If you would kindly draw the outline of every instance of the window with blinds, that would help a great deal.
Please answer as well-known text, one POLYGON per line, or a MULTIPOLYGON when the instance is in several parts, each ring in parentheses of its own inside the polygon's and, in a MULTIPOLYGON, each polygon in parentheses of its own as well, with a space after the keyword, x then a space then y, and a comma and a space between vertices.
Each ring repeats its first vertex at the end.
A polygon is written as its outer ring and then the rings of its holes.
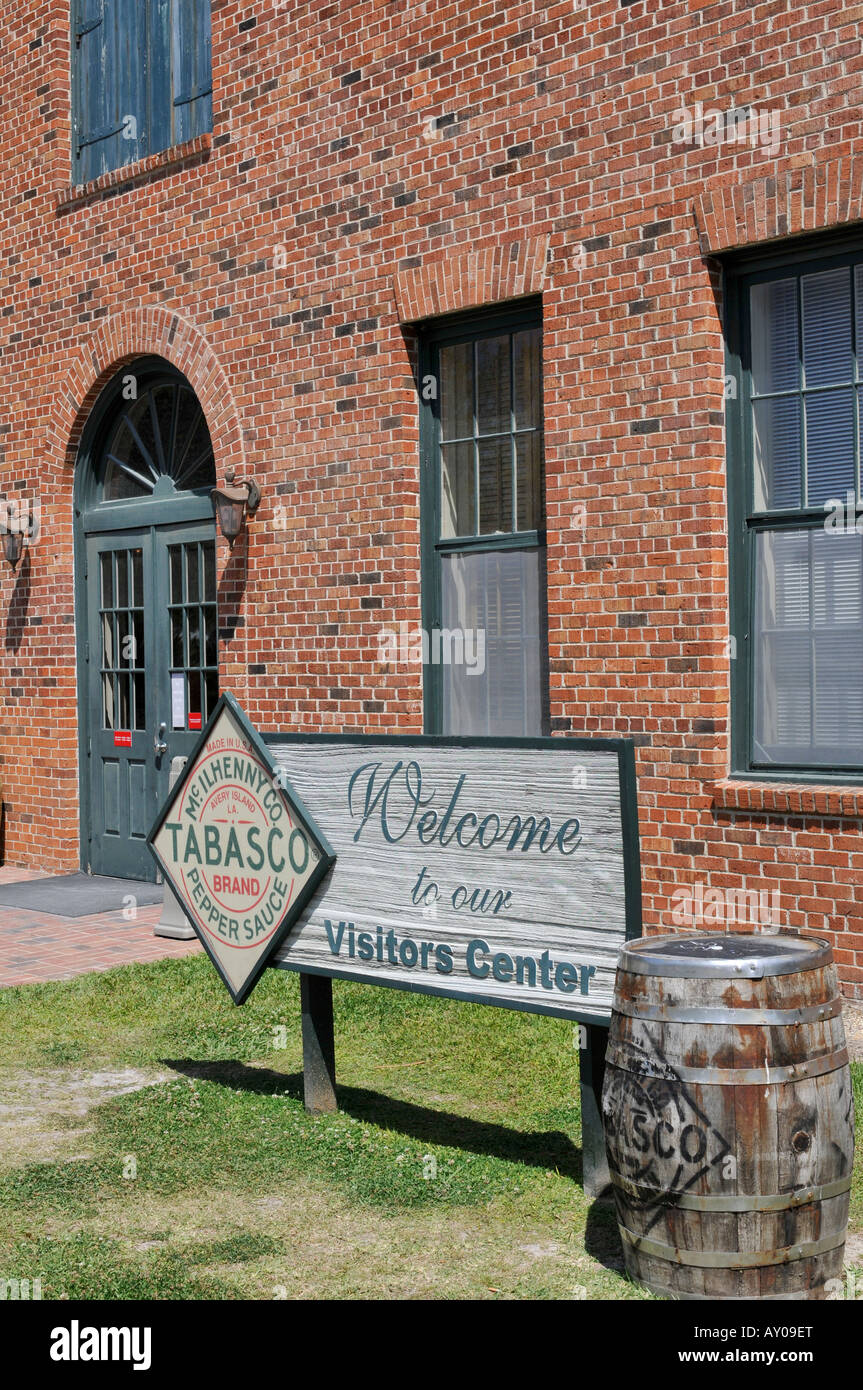
POLYGON ((211 0, 72 0, 72 177, 78 185, 212 129, 211 0))
POLYGON ((740 388, 736 429, 730 431, 741 452, 731 480, 733 623, 738 638, 735 689, 735 761, 752 769, 841 772, 863 770, 863 511, 861 507, 860 440, 863 399, 863 251, 816 260, 813 255, 730 277, 731 349, 738 354, 740 388))
POLYGON ((432 328, 424 336, 424 380, 434 383, 423 421, 425 489, 423 504, 423 609, 429 658, 424 668, 428 731, 454 735, 532 736, 547 733, 547 664, 541 334, 539 310, 530 308, 432 328))

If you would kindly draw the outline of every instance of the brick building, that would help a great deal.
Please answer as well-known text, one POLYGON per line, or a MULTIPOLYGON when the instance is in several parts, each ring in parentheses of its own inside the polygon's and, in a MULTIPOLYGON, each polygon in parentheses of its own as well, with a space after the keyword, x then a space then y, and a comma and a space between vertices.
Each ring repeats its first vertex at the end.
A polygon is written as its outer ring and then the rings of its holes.
POLYGON ((223 0, 19 0, 0 15, 2 318, 0 325, 0 475, 13 527, 39 523, 16 569, 2 564, 0 700, 4 861, 17 865, 150 875, 141 841, 166 786, 169 757, 187 750, 219 687, 232 689, 260 729, 622 734, 637 740, 645 919, 649 928, 750 921, 814 931, 833 940, 845 992, 863 996, 863 543, 855 525, 860 492, 857 343, 863 333, 863 6, 599 1, 542 4, 240 3, 223 0), (216 531, 208 490, 231 469, 259 484, 264 498, 231 550, 216 531), (463 664, 434 661, 434 633, 463 631, 463 664), (413 660, 420 627, 430 640, 426 665, 413 660))

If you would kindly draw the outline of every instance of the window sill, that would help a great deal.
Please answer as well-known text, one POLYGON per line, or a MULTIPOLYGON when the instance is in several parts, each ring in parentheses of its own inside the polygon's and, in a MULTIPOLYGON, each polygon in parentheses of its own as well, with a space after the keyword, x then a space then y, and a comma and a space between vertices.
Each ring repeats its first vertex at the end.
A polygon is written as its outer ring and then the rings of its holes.
POLYGON ((712 794, 713 806, 723 810, 748 811, 786 815, 810 815, 836 817, 863 818, 863 786, 847 786, 789 782, 779 783, 727 778, 713 783, 712 794))
POLYGON ((56 213, 62 214, 89 203, 113 196, 120 192, 176 170, 209 159, 213 145, 212 133, 205 133, 188 141, 158 152, 118 169, 109 171, 88 183, 64 187, 56 197, 56 213))

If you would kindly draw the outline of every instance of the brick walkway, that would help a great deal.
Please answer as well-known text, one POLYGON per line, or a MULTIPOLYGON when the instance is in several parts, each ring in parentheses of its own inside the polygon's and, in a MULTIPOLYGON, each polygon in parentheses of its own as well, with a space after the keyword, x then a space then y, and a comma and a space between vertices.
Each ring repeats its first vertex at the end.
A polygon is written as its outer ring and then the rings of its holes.
MULTIPOLYGON (((153 928, 161 914, 161 907, 157 905, 138 909, 134 920, 127 920, 120 911, 73 918, 0 906, 0 986, 69 979, 79 974, 109 969, 122 964, 185 956, 201 950, 197 941, 184 942, 153 936, 153 928)), ((22 881, 46 876, 40 873, 11 868, 0 868, 0 882, 22 881)))

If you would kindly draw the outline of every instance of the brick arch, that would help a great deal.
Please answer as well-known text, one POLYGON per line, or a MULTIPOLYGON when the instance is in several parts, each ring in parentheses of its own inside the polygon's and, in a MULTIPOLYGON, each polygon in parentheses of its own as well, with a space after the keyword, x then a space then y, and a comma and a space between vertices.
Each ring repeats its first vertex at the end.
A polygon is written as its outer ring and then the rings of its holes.
POLYGON ((487 306, 542 293, 545 283, 548 243, 548 236, 527 236, 460 251, 451 251, 428 262, 398 271, 394 278, 393 287, 400 323, 407 324, 458 311, 487 306))
POLYGON ((812 232, 817 232, 863 221, 863 155, 850 155, 816 160, 746 181, 725 182, 708 187, 694 200, 693 211, 703 253, 709 255, 812 232))
POLYGON ((157 307, 119 312, 103 321, 80 350, 64 374, 64 388, 55 402, 47 439, 50 455, 65 460, 66 467, 74 469, 81 435, 93 405, 110 379, 126 364, 145 356, 160 356, 184 374, 196 394, 204 412, 212 440, 217 478, 230 466, 243 472, 245 460, 244 436, 229 380, 216 354, 200 330, 173 310, 157 307))

